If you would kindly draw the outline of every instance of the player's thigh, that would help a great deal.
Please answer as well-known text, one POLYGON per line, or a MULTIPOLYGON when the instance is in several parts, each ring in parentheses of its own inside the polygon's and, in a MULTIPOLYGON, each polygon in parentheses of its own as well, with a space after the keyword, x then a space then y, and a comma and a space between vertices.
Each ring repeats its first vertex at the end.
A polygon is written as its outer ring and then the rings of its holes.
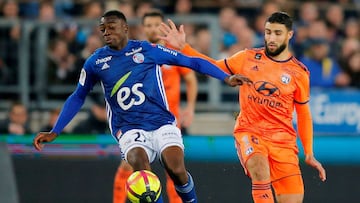
POLYGON ((255 154, 259 157, 267 157, 268 155, 266 144, 259 136, 253 133, 243 132, 239 132, 234 134, 235 138, 235 146, 237 150, 237 154, 241 164, 243 167, 247 175, 250 175, 248 170, 247 167, 247 163, 255 154))
POLYGON ((184 148, 183 141, 180 129, 174 125, 164 125, 158 129, 154 131, 153 130, 154 144, 154 148, 158 153, 160 155, 166 149, 170 147, 174 147, 179 148, 182 153, 177 155, 182 159, 183 157, 183 152, 184 148))
POLYGON ((287 195, 300 194, 301 197, 304 192, 304 186, 302 177, 299 165, 299 162, 296 150, 290 147, 286 146, 280 147, 282 146, 272 146, 270 150, 269 157, 270 168, 272 184, 276 195, 287 195))
POLYGON ((153 144, 151 140, 150 138, 149 140, 149 132, 139 129, 132 129, 134 130, 130 130, 123 134, 119 141, 119 143, 121 154, 123 159, 128 162, 128 153, 133 149, 137 148, 137 147, 141 148, 145 151, 147 156, 150 163, 153 162, 156 156, 156 152, 153 149, 153 144))

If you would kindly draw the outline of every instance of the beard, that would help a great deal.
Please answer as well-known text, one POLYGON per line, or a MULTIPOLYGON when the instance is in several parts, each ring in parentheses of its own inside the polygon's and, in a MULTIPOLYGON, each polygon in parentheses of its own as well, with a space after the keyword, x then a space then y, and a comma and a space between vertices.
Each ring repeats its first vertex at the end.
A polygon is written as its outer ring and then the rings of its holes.
POLYGON ((276 49, 273 51, 271 51, 268 47, 266 41, 265 44, 265 51, 267 55, 272 56, 272 57, 277 56, 285 50, 287 46, 285 43, 281 45, 276 49))
POLYGON ((157 35, 157 34, 152 33, 152 34, 147 35, 147 38, 150 43, 152 43, 157 44, 160 40, 157 35))

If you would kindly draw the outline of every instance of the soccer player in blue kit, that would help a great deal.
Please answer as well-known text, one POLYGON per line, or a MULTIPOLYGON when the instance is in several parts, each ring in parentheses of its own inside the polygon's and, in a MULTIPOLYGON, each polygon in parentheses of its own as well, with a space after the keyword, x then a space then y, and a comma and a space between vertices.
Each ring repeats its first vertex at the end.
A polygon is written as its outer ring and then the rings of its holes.
MULTIPOLYGON (((151 44, 145 41, 129 40, 127 35, 129 30, 126 18, 120 11, 112 10, 106 12, 101 18, 99 27, 104 39, 106 46, 98 49, 87 59, 82 69, 77 87, 73 93, 66 100, 56 123, 51 132, 41 132, 37 134, 33 141, 34 148, 41 151, 45 143, 53 141, 73 118, 81 108, 87 95, 96 83, 100 82, 104 92, 110 131, 115 140, 119 143, 121 153, 124 159, 133 167, 134 171, 143 170, 151 170, 150 163, 156 159, 160 159, 165 169, 173 181, 177 191, 183 202, 197 202, 193 179, 185 167, 184 158, 184 147, 181 132, 176 126, 176 120, 169 110, 161 77, 160 65, 164 64, 188 67, 203 74, 209 75, 223 81, 230 86, 240 85, 251 82, 246 77, 239 75, 229 75, 203 59, 187 57, 178 52, 159 45, 151 44)), ((156 202, 163 202, 161 198, 156 202)))

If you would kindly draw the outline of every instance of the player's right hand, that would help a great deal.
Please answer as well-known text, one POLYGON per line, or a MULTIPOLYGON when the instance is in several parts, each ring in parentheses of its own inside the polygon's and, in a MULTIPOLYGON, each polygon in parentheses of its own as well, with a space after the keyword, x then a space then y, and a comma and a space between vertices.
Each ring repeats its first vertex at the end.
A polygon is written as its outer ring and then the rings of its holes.
POLYGON ((44 146, 44 143, 53 141, 57 136, 57 134, 53 132, 41 132, 37 134, 33 140, 33 146, 34 146, 36 150, 41 151, 44 146))
POLYGON ((230 86, 234 87, 235 86, 239 85, 240 86, 246 83, 247 84, 249 85, 252 84, 252 81, 247 77, 243 75, 239 74, 234 74, 236 75, 231 75, 225 78, 224 82, 230 86))

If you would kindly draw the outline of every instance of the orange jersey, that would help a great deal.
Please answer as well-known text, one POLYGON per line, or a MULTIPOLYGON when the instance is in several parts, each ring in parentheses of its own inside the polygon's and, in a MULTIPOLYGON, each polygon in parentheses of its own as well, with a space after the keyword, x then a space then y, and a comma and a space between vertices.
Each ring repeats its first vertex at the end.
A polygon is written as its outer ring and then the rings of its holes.
POLYGON ((252 49, 239 52, 230 58, 224 60, 228 72, 242 74, 248 77, 253 81, 253 85, 249 86, 245 85, 241 86, 239 97, 241 113, 237 120, 237 124, 234 131, 244 131, 258 133, 262 134, 265 138, 276 141, 289 140, 289 137, 282 137, 282 133, 292 135, 294 141, 296 134, 292 123, 294 107, 294 102, 301 103, 307 103, 310 97, 309 84, 309 73, 305 66, 292 56, 287 61, 275 61, 266 55, 264 49, 252 49), (279 134, 279 137, 274 136, 279 134))
POLYGON ((179 115, 180 101, 181 89, 180 91, 181 85, 181 77, 193 71, 191 69, 177 66, 174 66, 164 65, 161 67, 162 71, 162 76, 165 90, 168 103, 170 111, 172 112, 178 121, 179 121, 179 115))
MULTIPOLYGON (((226 59, 217 61, 201 54, 186 44, 183 53, 194 56, 200 56, 219 66, 224 71, 231 74, 241 74, 248 77, 253 81, 253 85, 241 85, 239 90, 240 113, 235 126, 234 132, 251 132, 262 135, 263 139, 283 143, 296 141, 296 133, 293 127, 292 121, 295 102, 302 104, 306 104, 309 100, 310 95, 309 86, 309 73, 306 67, 293 56, 285 61, 275 61, 267 56, 264 49, 252 49, 241 51, 226 59)), ((307 147, 308 151, 311 152, 310 147, 307 147)), ((311 144, 313 142, 308 142, 307 145, 311 144)))

